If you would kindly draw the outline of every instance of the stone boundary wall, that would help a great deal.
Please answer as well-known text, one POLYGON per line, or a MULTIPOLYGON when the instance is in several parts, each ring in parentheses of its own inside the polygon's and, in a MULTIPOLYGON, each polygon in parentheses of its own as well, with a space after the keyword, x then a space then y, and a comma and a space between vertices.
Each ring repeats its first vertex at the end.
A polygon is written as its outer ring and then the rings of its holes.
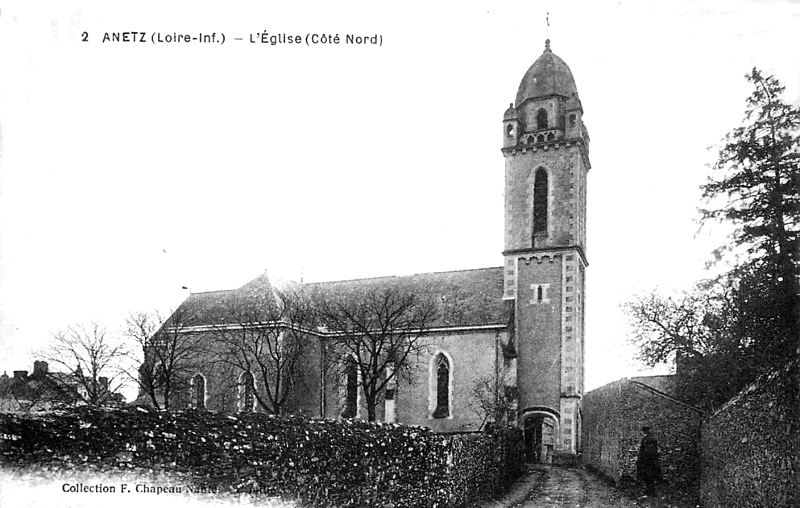
POLYGON ((642 383, 626 379, 622 379, 586 393, 583 402, 583 436, 582 459, 583 463, 613 480, 620 486, 629 485, 636 481, 636 461, 642 435, 641 428, 646 425, 652 427, 654 435, 659 444, 660 461, 665 483, 664 489, 680 489, 693 500, 698 495, 700 471, 700 439, 703 414, 699 409, 687 405, 668 395, 642 383))
POLYGON ((700 490, 702 505, 707 508, 768 508, 786 508, 800 506, 800 414, 798 362, 796 358, 784 368, 761 377, 708 418, 703 428, 702 437, 702 477, 700 490))
POLYGON ((228 414, 202 411, 160 412, 143 408, 93 409, 86 407, 63 412, 28 416, 0 414, 0 459, 4 467, 24 468, 42 466, 46 469, 66 469, 88 465, 104 470, 159 470, 187 474, 197 487, 221 492, 248 492, 298 499, 305 506, 353 506, 458 507, 495 496, 522 472, 521 434, 513 430, 457 435, 438 435, 423 427, 344 420, 311 420, 298 417, 275 417, 259 414, 228 414))
POLYGON ((521 432, 515 429, 504 429, 489 433, 475 432, 455 435, 448 437, 448 468, 447 473, 449 498, 447 506, 473 506, 476 499, 490 499, 502 495, 517 477, 523 475, 525 458, 521 432))

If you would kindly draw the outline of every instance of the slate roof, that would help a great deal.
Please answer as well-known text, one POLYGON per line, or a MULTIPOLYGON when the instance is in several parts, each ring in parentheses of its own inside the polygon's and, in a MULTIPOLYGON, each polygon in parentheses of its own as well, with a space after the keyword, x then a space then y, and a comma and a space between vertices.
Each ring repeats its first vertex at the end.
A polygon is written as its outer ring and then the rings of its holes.
MULTIPOLYGON (((508 325, 511 311, 510 302, 503 301, 503 267, 488 268, 396 276, 301 284, 294 282, 284 282, 279 285, 284 288, 288 286, 297 289, 319 289, 336 294, 356 291, 398 282, 410 284, 415 290, 432 299, 437 303, 439 315, 431 327, 459 327, 497 325, 508 325)), ((250 296, 272 290, 273 285, 265 273, 237 289, 190 294, 173 316, 185 311, 192 318, 185 321, 183 325, 194 326, 228 324, 235 323, 228 310, 234 302, 248 301, 250 296)))
MULTIPOLYGON (((26 399, 34 403, 34 408, 39 410, 48 408, 55 404, 70 404, 83 403, 80 395, 81 387, 75 373, 53 372, 48 369, 46 361, 36 361, 34 370, 30 375, 25 371, 14 371, 15 377, 9 377, 4 373, 0 378, 0 400, 14 398, 22 400, 26 399), (44 368, 40 370, 39 364, 44 364, 44 368), (22 374, 21 378, 16 376, 22 374)), ((106 390, 105 404, 115 404, 124 402, 124 395, 106 390)), ((99 380, 104 380, 101 376, 99 380)))
POLYGON ((560 95, 568 98, 575 106, 580 104, 576 85, 571 70, 563 60, 552 52, 549 46, 549 40, 547 40, 544 52, 531 66, 524 75, 517 92, 515 106, 519 108, 526 100, 555 95, 560 95))
POLYGON ((233 318, 229 314, 229 308, 238 299, 237 290, 221 290, 207 292, 193 293, 183 302, 170 319, 169 324, 174 323, 181 326, 219 325, 233 322, 233 318), (183 320, 177 316, 187 316, 183 320))

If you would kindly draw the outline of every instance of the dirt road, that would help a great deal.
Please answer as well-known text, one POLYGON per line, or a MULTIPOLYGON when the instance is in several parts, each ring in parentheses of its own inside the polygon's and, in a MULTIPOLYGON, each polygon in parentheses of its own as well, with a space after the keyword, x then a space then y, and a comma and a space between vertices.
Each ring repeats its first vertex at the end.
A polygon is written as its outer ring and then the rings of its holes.
POLYGON ((517 484, 503 500, 488 504, 483 508, 627 508, 650 507, 667 508, 672 506, 661 499, 653 498, 632 499, 594 475, 582 469, 545 466, 537 466, 517 484))

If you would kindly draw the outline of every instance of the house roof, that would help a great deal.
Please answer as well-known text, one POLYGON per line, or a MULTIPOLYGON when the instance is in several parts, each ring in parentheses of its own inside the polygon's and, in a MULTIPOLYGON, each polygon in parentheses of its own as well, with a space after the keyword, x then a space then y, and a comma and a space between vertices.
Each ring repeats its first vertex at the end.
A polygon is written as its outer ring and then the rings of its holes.
POLYGON ((65 403, 73 403, 81 400, 77 393, 78 384, 74 374, 59 372, 49 372, 46 367, 43 371, 35 371, 29 375, 24 371, 14 371, 23 375, 19 377, 0 376, 0 399, 7 398, 27 399, 35 404, 60 402, 65 403))
POLYGON ((508 324, 510 315, 510 304, 502 300, 503 292, 503 267, 488 268, 359 279, 301 284, 294 282, 284 282, 273 284, 265 273, 234 290, 193 293, 181 305, 173 316, 184 315, 183 326, 206 326, 236 323, 230 309, 236 305, 252 305, 257 297, 271 294, 274 288, 304 290, 322 290, 328 294, 345 294, 398 283, 408 283, 418 295, 432 299, 438 307, 438 317, 431 327, 464 327, 508 324))

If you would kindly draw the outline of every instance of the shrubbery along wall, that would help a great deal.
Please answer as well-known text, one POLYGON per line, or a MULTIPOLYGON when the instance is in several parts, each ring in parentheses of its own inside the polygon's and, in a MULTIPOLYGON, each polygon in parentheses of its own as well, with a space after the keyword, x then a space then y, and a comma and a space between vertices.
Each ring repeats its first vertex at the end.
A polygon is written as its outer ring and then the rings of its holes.
POLYGON ((66 412, 32 416, 0 415, 0 453, 5 467, 23 467, 32 464, 69 468, 77 464, 92 464, 102 469, 159 469, 190 474, 198 487, 245 492, 250 491, 298 499, 307 506, 361 506, 456 507, 497 494, 522 472, 522 448, 518 431, 448 435, 436 434, 423 427, 370 423, 353 420, 320 420, 254 414, 231 414, 197 411, 171 413, 139 408, 108 410, 81 408, 66 412))

